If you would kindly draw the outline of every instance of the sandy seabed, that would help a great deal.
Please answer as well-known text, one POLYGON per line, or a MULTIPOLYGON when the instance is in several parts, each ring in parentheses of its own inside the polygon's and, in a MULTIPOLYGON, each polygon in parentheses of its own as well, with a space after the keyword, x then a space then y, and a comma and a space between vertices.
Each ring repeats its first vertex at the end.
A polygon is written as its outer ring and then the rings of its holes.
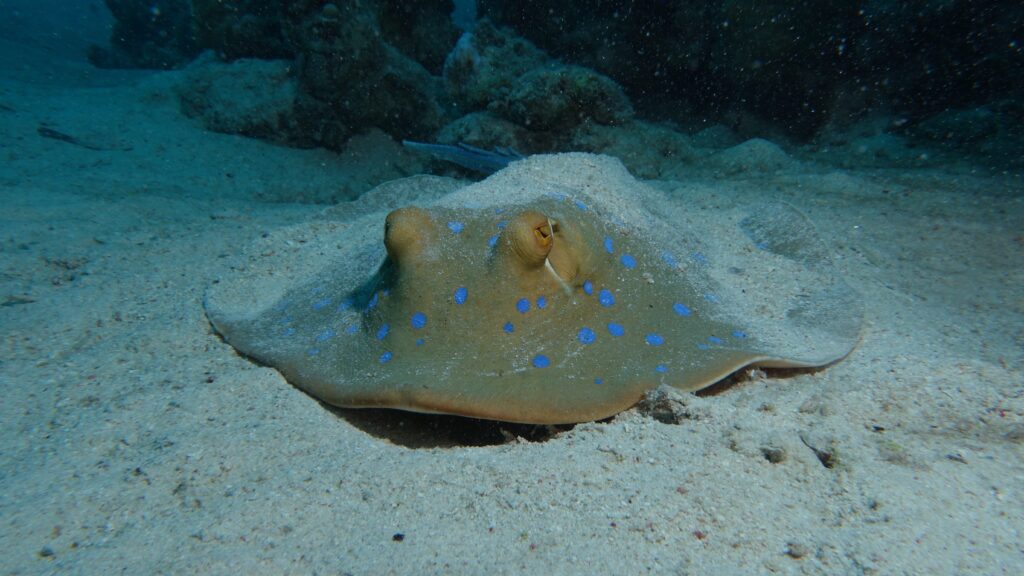
POLYGON ((213 333, 201 307, 205 287, 229 273, 230 258, 266 232, 317 218, 324 206, 282 202, 345 186, 359 166, 328 152, 295 150, 205 131, 178 111, 173 74, 99 73, 69 63, 48 70, 7 69, 0 90, 0 324, 3 340, 0 350, 0 570, 5 574, 81 573, 308 574, 630 574, 637 573, 1024 574, 1024 198, 1019 177, 957 167, 842 169, 807 161, 771 174, 748 174, 653 183, 683 205, 781 199, 803 210, 835 249, 836 263, 867 303, 863 342, 847 359, 825 370, 789 373, 752 371, 710 396, 677 395, 671 423, 634 408, 606 422, 581 424, 537 442, 516 438, 486 446, 467 446, 476 428, 450 419, 396 413, 330 410, 286 382, 277 372, 239 356, 213 333), (40 127, 75 137, 70 143, 40 127))

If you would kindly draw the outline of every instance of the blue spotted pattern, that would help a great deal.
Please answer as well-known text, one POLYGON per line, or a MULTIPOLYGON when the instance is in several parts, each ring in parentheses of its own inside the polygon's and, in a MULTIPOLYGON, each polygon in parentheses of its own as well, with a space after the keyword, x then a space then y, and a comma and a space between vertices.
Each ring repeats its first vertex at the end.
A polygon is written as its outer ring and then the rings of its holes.
POLYGON ((514 324, 510 321, 505 323, 503 327, 503 331, 507 333, 511 333, 514 332, 514 324))
POLYGON ((673 310, 677 315, 682 316, 689 316, 692 314, 692 310, 684 304, 677 302, 673 304, 673 310))
POLYGON ((461 233, 464 229, 464 223, 457 221, 450 221, 446 223, 448 228, 452 233, 457 234, 461 233))
POLYGON ((596 333, 590 327, 584 327, 579 330, 577 337, 579 341, 583 344, 589 344, 593 343, 596 339, 596 333))
POLYGON ((335 330, 328 328, 316 336, 316 341, 320 342, 324 342, 331 338, 335 335, 335 330))
POLYGON ((550 359, 546 356, 542 354, 538 354, 533 358, 532 363, 534 367, 539 368, 547 368, 550 364, 550 359))
POLYGON ((637 263, 635 259, 632 255, 628 254, 623 254, 620 260, 623 266, 627 269, 633 269, 636 267, 637 263))
POLYGON ((655 366, 655 371, 659 373, 667 373, 668 371, 668 367, 664 364, 659 364, 655 366))
POLYGON ((331 298, 323 298, 313 303, 313 308, 316 310, 320 310, 331 304, 331 298))
POLYGON ((613 294, 610 290, 606 289, 602 289, 599 293, 599 302, 602 306, 607 307, 613 306, 615 303, 615 298, 613 294))
POLYGON ((516 310, 522 314, 524 314, 529 311, 531 306, 530 301, 526 298, 520 298, 516 303, 516 310))
POLYGON ((625 331, 623 325, 618 323, 608 323, 607 328, 610 335, 614 337, 619 337, 624 335, 625 331))
POLYGON ((547 297, 541 294, 536 301, 536 305, 538 309, 543 309, 547 307, 548 301, 547 297))
POLYGON ((603 242, 604 247, 606 252, 610 254, 614 252, 614 247, 612 238, 605 236, 603 242))
POLYGON ((388 334, 390 330, 390 326, 386 323, 383 323, 379 328, 376 333, 377 340, 383 340, 388 334))
POLYGON ((593 293, 593 284, 590 280, 586 280, 583 284, 582 288, 583 288, 584 293, 587 295, 592 295, 593 293))
POLYGON ((414 329, 421 329, 425 327, 427 323, 427 317, 425 313, 421 312, 415 312, 411 317, 411 324, 414 329))
POLYGON ((386 351, 380 355, 379 360, 380 364, 385 364, 391 361, 393 357, 392 351, 386 351))
POLYGON ((460 305, 464 304, 468 297, 468 289, 465 287, 460 287, 455 290, 454 295, 454 300, 455 304, 460 305))
POLYGON ((650 333, 645 336, 645 340, 647 344, 654 346, 661 346, 664 342, 664 338, 656 333, 650 333))

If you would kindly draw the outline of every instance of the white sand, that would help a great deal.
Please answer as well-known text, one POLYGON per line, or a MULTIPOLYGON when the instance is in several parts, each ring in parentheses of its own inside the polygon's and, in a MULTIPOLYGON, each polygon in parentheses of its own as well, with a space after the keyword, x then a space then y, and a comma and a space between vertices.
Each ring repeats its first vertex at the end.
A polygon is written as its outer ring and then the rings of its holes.
POLYGON ((479 448, 451 445, 452 421, 377 412, 331 412, 269 370, 240 357, 212 333, 200 306, 204 288, 229 272, 226 259, 268 230, 313 219, 324 206, 281 203, 282 198, 308 198, 357 178, 332 153, 287 149, 205 131, 179 114, 171 91, 174 75, 105 74, 63 62, 56 72, 65 82, 7 61, 0 91, 0 212, 0 325, 4 331, 0 357, 0 572, 5 573, 388 574, 659 573, 1024 574, 1024 288, 1024 206, 1020 177, 935 169, 855 171, 801 163, 773 176, 737 175, 658 184, 682 204, 715 205, 774 197, 802 208, 835 247, 838 265, 867 302, 864 342, 847 360, 817 373, 753 375, 712 396, 676 398, 687 418, 671 426, 632 409, 605 423, 585 423, 542 443, 519 441, 479 448), (111 151, 97 151, 38 136, 40 122, 111 151))

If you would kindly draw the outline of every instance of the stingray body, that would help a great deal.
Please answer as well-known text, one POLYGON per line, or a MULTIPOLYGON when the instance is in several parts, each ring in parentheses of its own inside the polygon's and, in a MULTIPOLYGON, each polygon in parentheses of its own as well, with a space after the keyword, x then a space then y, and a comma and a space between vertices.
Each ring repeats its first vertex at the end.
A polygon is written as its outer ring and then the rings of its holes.
MULTIPOLYGON (((471 206, 404 207, 391 212, 377 225, 384 249, 348 266, 357 269, 378 257, 378 262, 362 276, 323 271, 304 284, 284 290, 259 311, 245 310, 214 294, 206 303, 215 328, 238 350, 278 369, 288 380, 325 402, 343 407, 387 407, 528 423, 569 423, 603 418, 630 407, 648 390, 665 383, 690 391, 706 387, 745 365, 816 366, 839 359, 855 345, 860 320, 857 298, 831 271, 826 256, 798 213, 782 206, 748 211, 735 221, 739 232, 725 247, 787 262, 816 282, 790 293, 762 295, 761 318, 751 317, 758 306, 739 306, 729 312, 728 295, 703 254, 675 233, 660 242, 613 210, 604 208, 595 196, 548 182, 527 201, 471 206)), ((367 240, 356 233, 354 245, 367 240)))

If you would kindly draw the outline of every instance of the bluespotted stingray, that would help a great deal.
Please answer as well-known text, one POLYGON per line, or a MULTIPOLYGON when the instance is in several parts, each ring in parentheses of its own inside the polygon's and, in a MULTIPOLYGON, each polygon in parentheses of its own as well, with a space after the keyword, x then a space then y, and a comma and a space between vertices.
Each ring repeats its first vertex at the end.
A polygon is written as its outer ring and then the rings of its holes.
MULTIPOLYGON (((647 391, 665 383, 686 390, 703 389, 745 366, 808 367, 827 365, 847 355, 858 342, 862 315, 859 297, 834 270, 826 247, 806 218, 784 203, 721 208, 669 197, 633 179, 615 159, 582 154, 530 157, 486 179, 428 202, 346 220, 340 208, 307 225, 278 231, 259 241, 240 262, 237 275, 214 284, 205 298, 208 317, 225 340, 242 353, 279 370, 289 382, 327 403, 343 407, 381 407, 535 424, 571 423, 604 418, 633 406, 647 391)), ((390 184, 395 190, 424 183, 417 179, 390 184)))

